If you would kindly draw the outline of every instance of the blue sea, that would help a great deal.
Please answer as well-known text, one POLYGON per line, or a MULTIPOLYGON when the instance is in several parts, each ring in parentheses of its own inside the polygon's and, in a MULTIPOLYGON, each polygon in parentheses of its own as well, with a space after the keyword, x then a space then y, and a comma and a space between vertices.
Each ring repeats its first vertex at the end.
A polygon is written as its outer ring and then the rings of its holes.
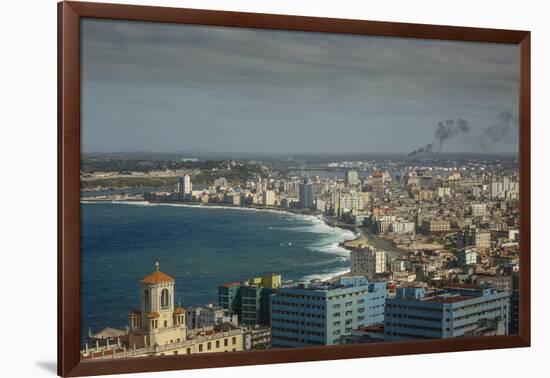
POLYGON ((352 232, 331 227, 316 217, 274 211, 181 205, 113 202, 91 203, 83 201, 81 205, 81 320, 82 334, 108 326, 122 328, 126 326, 128 313, 131 309, 139 307, 139 280, 154 270, 154 263, 158 260, 162 271, 174 277, 176 282, 176 302, 187 307, 217 302, 217 287, 221 284, 273 272, 282 274, 284 280, 326 278, 349 270, 349 253, 337 244, 354 236, 352 232))

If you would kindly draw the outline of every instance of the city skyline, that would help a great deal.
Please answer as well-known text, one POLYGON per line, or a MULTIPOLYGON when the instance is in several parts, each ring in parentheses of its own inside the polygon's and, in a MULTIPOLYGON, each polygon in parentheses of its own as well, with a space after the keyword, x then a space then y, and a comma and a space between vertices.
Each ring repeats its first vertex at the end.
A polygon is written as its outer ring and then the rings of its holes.
POLYGON ((83 19, 82 24, 80 197, 82 282, 80 359, 85 360, 199 354, 420 340, 515 335, 519 333, 522 185, 518 161, 519 54, 515 45, 365 36, 325 33, 83 19))
POLYGON ((250 153, 261 151, 280 154, 351 151, 408 153, 427 144, 438 143, 438 127, 466 122, 465 132, 450 133, 443 146, 435 147, 444 152, 476 152, 513 153, 517 151, 518 54, 516 46, 479 43, 469 43, 283 31, 95 20, 84 20, 82 27, 83 54, 82 77, 82 148, 84 152, 146 151, 204 151, 208 150, 250 153))

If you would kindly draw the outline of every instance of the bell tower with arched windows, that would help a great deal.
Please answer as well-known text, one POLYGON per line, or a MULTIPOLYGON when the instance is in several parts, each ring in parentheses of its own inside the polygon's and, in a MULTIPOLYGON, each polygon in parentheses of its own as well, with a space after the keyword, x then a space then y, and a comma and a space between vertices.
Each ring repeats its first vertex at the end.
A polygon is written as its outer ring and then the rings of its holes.
POLYGON ((140 280, 141 304, 141 313, 149 313, 174 312, 174 279, 170 276, 160 271, 160 267, 159 262, 156 262, 154 272, 140 280))
POLYGON ((174 300, 175 280, 170 276, 160 271, 160 267, 159 262, 155 262, 155 271, 140 280, 140 310, 133 310, 129 316, 129 324, 132 342, 139 347, 146 346, 162 345, 179 340, 185 340, 186 335, 185 320, 185 312, 181 307, 174 308, 174 300))

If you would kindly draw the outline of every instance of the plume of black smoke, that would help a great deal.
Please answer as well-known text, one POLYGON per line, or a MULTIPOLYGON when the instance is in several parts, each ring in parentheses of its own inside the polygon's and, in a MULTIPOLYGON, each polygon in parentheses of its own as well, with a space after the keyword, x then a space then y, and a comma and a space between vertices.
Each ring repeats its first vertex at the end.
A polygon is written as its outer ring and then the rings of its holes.
POLYGON ((433 152, 433 144, 430 143, 425 146, 413 151, 407 155, 410 157, 413 156, 420 154, 432 154, 433 152))
POLYGON ((498 114, 496 122, 484 130, 480 136, 477 143, 477 147, 484 150, 490 149, 493 144, 502 141, 513 142, 518 131, 517 126, 518 118, 511 112, 507 110, 498 114))
MULTIPOLYGON (((513 113, 507 110, 499 113, 494 124, 484 129, 479 137, 473 145, 479 149, 484 151, 491 148, 493 144, 503 141, 513 143, 517 134, 517 125, 518 119, 513 113)), ((434 135, 434 139, 438 146, 437 152, 441 152, 445 142, 449 139, 459 135, 463 135, 466 141, 471 128, 468 122, 460 118, 454 120, 450 119, 439 123, 434 135)), ((412 152, 407 155, 410 156, 433 154, 433 142, 412 152)))
POLYGON ((457 135, 469 133, 470 128, 469 123, 460 118, 456 120, 449 119, 444 122, 438 122, 438 127, 435 133, 435 138, 439 143, 439 147, 438 151, 441 152, 444 142, 449 139, 457 135))
MULTIPOLYGON (((438 143, 438 152, 441 152, 443 145, 445 141, 458 135, 465 135, 470 132, 470 127, 467 121, 460 118, 455 120, 451 119, 445 121, 439 122, 434 136, 434 140, 438 143)), ((425 146, 411 152, 407 155, 410 157, 418 155, 429 155, 433 154, 433 143, 430 143, 425 146)))

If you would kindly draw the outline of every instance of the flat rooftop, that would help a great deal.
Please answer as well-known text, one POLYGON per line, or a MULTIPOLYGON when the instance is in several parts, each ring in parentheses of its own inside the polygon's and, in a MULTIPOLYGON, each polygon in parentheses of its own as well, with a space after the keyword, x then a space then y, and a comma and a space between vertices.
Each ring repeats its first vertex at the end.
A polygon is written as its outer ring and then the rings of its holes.
POLYGON ((458 296, 443 297, 439 297, 437 296, 425 299, 428 301, 439 303, 454 303, 474 298, 476 297, 467 296, 457 295, 458 296))

